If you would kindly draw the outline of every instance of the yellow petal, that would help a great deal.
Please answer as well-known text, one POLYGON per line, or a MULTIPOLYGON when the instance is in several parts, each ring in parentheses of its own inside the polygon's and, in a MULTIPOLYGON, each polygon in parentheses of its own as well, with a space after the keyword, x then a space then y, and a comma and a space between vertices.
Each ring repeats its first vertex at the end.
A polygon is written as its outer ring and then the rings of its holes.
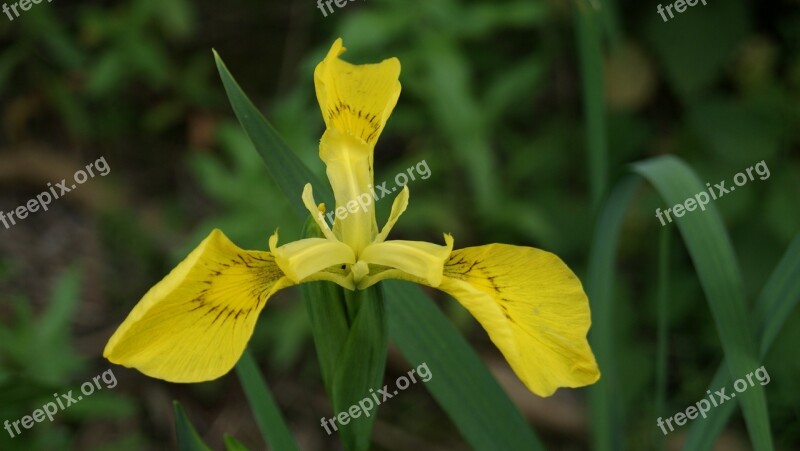
POLYGON ((519 377, 531 391, 541 396, 550 396, 558 387, 579 387, 597 382, 600 374, 586 337, 591 321, 588 300, 579 280, 557 256, 538 249, 500 244, 461 249, 453 252, 444 268, 444 277, 438 288, 455 297, 481 324, 519 377))
POLYGON ((409 197, 410 193, 407 184, 395 199, 393 203, 390 215, 386 223, 380 233, 376 237, 374 241, 377 243, 385 241, 394 225, 407 208, 409 201, 409 197))
POLYGON ((134 368, 149 376, 173 382, 199 382, 215 379, 227 373, 239 359, 251 335, 260 312, 273 292, 292 284, 279 269, 270 253, 240 250, 220 230, 215 230, 161 281, 147 292, 109 340, 102 355, 112 362, 134 368))
POLYGON ((335 41, 324 60, 315 68, 314 78, 317 97, 327 128, 335 128, 361 140, 373 148, 398 99, 401 87, 399 82, 400 64, 396 57, 387 59, 377 64, 354 65, 338 58, 345 50, 341 38, 335 41))
POLYGON ((327 239, 333 240, 337 239, 326 222, 322 211, 316 205, 313 195, 313 189, 311 184, 307 183, 304 187, 302 198, 304 205, 320 230, 327 239))
MULTIPOLYGON (((392 240, 371 244, 360 254, 359 260, 370 264, 393 268, 425 281, 429 286, 436 287, 442 282, 443 268, 452 250, 453 240, 450 235, 445 235, 446 245, 442 246, 434 243, 415 241, 392 240)), ((381 280, 390 277, 395 277, 396 273, 385 271, 372 277, 367 276, 358 285, 361 290, 381 280)))
POLYGON ((372 150, 363 142, 337 129, 329 129, 324 134, 320 143, 320 156, 326 165, 326 173, 334 192, 336 208, 334 210, 335 218, 334 231, 341 241, 349 245, 357 253, 371 241, 377 233, 374 208, 374 198, 371 192, 373 177, 371 167, 372 150))
POLYGON ((310 238, 298 240, 279 247, 277 246, 278 234, 277 232, 270 237, 269 246, 278 266, 288 279, 295 283, 299 283, 310 276, 333 266, 344 265, 355 263, 355 256, 351 248, 342 242, 321 238, 310 238))

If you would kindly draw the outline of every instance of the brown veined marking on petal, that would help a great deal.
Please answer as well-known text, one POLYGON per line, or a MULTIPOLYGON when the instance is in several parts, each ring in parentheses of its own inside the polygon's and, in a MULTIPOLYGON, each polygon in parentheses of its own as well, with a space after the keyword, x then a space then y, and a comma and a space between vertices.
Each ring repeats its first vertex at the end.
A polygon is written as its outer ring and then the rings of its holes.
POLYGON ((367 143, 372 144, 380 127, 377 116, 373 114, 364 113, 362 110, 357 110, 340 100, 333 109, 328 108, 328 114, 329 122, 334 123, 343 131, 352 132, 355 130, 361 130, 359 137, 367 143), (344 111, 348 112, 347 116, 342 115, 344 111), (349 121, 344 118, 349 118, 349 121), (371 129, 370 133, 367 132, 371 129))
POLYGON ((507 304, 512 304, 511 300, 503 296, 502 289, 509 287, 504 286, 498 286, 495 281, 497 275, 488 275, 486 266, 480 265, 481 261, 477 260, 470 262, 466 261, 461 255, 451 255, 450 260, 445 264, 444 271, 445 276, 462 280, 475 285, 489 288, 496 293, 497 305, 499 305, 505 317, 512 323, 517 324, 515 320, 509 315, 507 304), (457 257, 457 261, 453 260, 457 257), (469 264, 468 268, 465 267, 469 264))
MULTIPOLYGON (((207 280, 202 282, 208 285, 197 297, 189 301, 189 303, 199 303, 190 312, 203 308, 208 308, 201 318, 202 319, 215 312, 219 311, 212 321, 207 325, 206 330, 210 329, 226 312, 227 314, 222 320, 223 324, 229 320, 234 313, 234 330, 240 316, 247 317, 253 309, 258 307, 265 299, 272 284, 277 282, 280 271, 270 267, 254 265, 254 261, 268 263, 273 262, 275 258, 264 258, 254 255, 243 255, 238 252, 236 258, 227 262, 216 262, 215 265, 234 270, 246 270, 252 278, 261 282, 250 289, 249 293, 255 302, 248 307, 242 306, 232 307, 220 305, 211 305, 208 301, 207 297, 209 289, 213 287, 213 280, 207 280)), ((210 271, 215 277, 220 275, 224 272, 215 269, 210 271)), ((217 297, 225 293, 217 292, 217 297)), ((238 287, 229 287, 234 289, 238 287)))

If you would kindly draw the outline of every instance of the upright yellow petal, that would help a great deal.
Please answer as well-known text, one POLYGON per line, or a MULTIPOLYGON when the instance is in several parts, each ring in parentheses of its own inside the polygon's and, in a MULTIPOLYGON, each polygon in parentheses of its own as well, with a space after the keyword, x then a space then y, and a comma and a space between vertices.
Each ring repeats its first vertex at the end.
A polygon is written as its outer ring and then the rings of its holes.
POLYGON ((408 206, 410 194, 409 188, 406 184, 393 202, 391 211, 386 223, 374 240, 375 243, 379 243, 385 241, 389 234, 401 215, 404 213, 408 206))
POLYGON ((519 377, 531 391, 541 396, 550 396, 558 387, 578 387, 592 384, 599 379, 600 373, 586 337, 591 321, 588 300, 579 280, 557 256, 538 249, 500 244, 454 250, 445 266, 443 279, 438 288, 452 295, 479 321, 519 377))
POLYGON ((279 269, 270 253, 240 250, 220 230, 215 230, 160 282, 150 289, 134 308, 110 339, 105 348, 104 355, 111 362, 134 368, 149 376, 173 382, 199 382, 215 379, 227 373, 239 359, 254 329, 255 323, 270 296, 278 290, 292 284, 279 269))
POLYGON ((373 197, 371 190, 373 181, 372 166, 372 149, 360 140, 335 128, 326 130, 320 142, 320 156, 326 165, 326 173, 333 189, 335 200, 335 215, 334 232, 341 241, 349 245, 357 253, 371 241, 377 233, 373 197))
POLYGON ((324 60, 315 68, 314 78, 317 97, 327 129, 335 128, 361 140, 373 147, 397 102, 401 88, 399 81, 400 64, 397 58, 389 58, 377 64, 354 65, 338 58, 346 50, 340 37, 335 41, 324 60))
POLYGON ((373 177, 373 149, 398 99, 401 89, 399 81, 400 62, 394 57, 375 64, 354 65, 338 58, 345 50, 341 38, 335 41, 324 60, 316 67, 314 76, 316 93, 326 126, 326 130, 320 142, 320 157, 326 165, 326 172, 334 192, 336 204, 334 209, 337 218, 333 230, 341 240, 351 246, 357 254, 377 235, 372 191, 373 177))

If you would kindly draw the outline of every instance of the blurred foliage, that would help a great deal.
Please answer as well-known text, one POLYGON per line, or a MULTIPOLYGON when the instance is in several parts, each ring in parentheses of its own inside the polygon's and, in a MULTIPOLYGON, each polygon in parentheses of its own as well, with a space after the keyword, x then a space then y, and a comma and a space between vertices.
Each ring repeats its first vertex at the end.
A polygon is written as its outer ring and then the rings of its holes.
MULTIPOLYGON (((0 301, 11 303, 14 311, 12 322, 0 326, 0 400, 0 418, 13 422, 52 401, 54 393, 60 395, 70 390, 79 391, 76 387, 93 376, 84 358, 77 353, 72 344, 70 325, 80 298, 80 270, 71 267, 53 286, 53 295, 46 310, 35 318, 28 302, 22 296, 0 301)), ((0 449, 72 449, 76 447, 75 428, 91 422, 127 419, 136 413, 136 403, 127 395, 119 391, 99 391, 82 399, 68 409, 60 410, 53 416, 57 418, 54 423, 49 422, 35 423, 31 430, 21 429, 22 433, 12 438, 5 433, 0 434, 0 449)), ((139 450, 142 442, 133 431, 124 440, 115 442, 115 450, 139 450)))
MULTIPOLYGON (((97 220, 102 235, 102 279, 88 290, 103 295, 105 324, 115 326, 140 296, 216 226, 244 248, 265 249, 269 234, 279 227, 286 239, 299 238, 300 226, 231 113, 209 49, 217 48, 252 98, 306 164, 324 177, 316 146, 323 127, 313 88, 313 69, 336 36, 343 36, 351 62, 367 62, 395 55, 402 61, 402 96, 376 150, 377 183, 425 159, 433 176, 411 184, 411 205, 395 229, 397 238, 438 240, 444 230, 454 235, 458 247, 499 241, 544 248, 560 255, 583 279, 594 219, 590 203, 585 131, 572 3, 552 0, 457 1, 451 0, 351 2, 324 18, 311 2, 150 0, 67 2, 37 4, 12 22, 0 14, 0 157, 41 145, 82 162, 90 155, 105 155, 113 169, 109 179, 125 200, 97 211, 75 210, 97 220)), ((714 184, 764 160, 772 174, 716 201, 741 264, 746 297, 750 305, 800 225, 800 31, 800 11, 794 1, 757 2, 750 0, 696 6, 665 24, 652 3, 606 2, 612 17, 604 25, 609 51, 603 56, 609 166, 613 183, 631 162, 666 153, 680 156, 707 182, 714 184)), ((109 364, 70 346, 74 333, 98 342, 90 349, 100 349, 113 329, 71 331, 81 297, 77 272, 67 272, 52 289, 51 304, 35 305, 22 293, 0 293, 0 420, 19 418, 40 405, 40 399, 86 379, 109 364)), ((615 338, 623 390, 616 398, 627 426, 626 448, 639 449, 651 443, 655 418, 656 283, 658 221, 652 212, 661 205, 652 191, 642 191, 624 226, 619 261, 615 338)), ((271 300, 250 344, 256 356, 271 368, 265 374, 287 390, 275 394, 296 433, 306 436, 304 449, 326 448, 317 418, 330 408, 298 393, 324 393, 304 308, 294 291, 271 300)), ((722 359, 719 341, 688 254, 671 240, 667 412, 682 410, 701 396, 722 359)), ((128 427, 115 448, 150 449, 173 443, 169 427, 156 424, 166 416, 142 398, 128 398, 139 386, 120 386, 78 409, 67 410, 58 424, 40 424, 8 445, 28 449, 70 448, 81 425, 113 419, 128 427), (118 419, 138 414, 137 424, 118 419)), ((800 312, 793 313, 764 363, 773 379, 765 388, 777 446, 790 450, 800 443, 797 345, 800 341, 800 312)), ((202 435, 215 448, 221 448, 225 431, 252 448, 258 439, 224 406, 247 410, 232 379, 182 388, 140 378, 152 391, 180 398, 197 424, 231 426, 202 435)), ((430 440, 454 448, 464 445, 420 389, 414 405, 427 405, 430 412, 400 415, 390 403, 380 418, 403 419, 393 427, 430 431, 430 440), (438 422, 426 429, 414 420, 438 422)), ((470 339, 494 353, 484 334, 457 304, 444 300, 444 307, 470 339)), ((31 197, 14 180, 0 177, 0 209, 7 211, 31 197)), ((554 449, 587 447, 586 439, 556 429, 545 434, 554 449)), ((15 265, 18 255, 2 255, 1 278, 26 277, 15 265)), ((726 439, 739 440, 745 435, 741 416, 730 422, 726 439)), ((0 230, 1 240, 16 240, 20 230, 0 230)), ((386 217, 391 201, 378 202, 379 222, 386 217)), ((69 266, 75 262, 41 261, 40 265, 69 266)), ((32 187, 41 191, 45 174, 32 187)), ((40 218, 59 222, 53 213, 40 218)))

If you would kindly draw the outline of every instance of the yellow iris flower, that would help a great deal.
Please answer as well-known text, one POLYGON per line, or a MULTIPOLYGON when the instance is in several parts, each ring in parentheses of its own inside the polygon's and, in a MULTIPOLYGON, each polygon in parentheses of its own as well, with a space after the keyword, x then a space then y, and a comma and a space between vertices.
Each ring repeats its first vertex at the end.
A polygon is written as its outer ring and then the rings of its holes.
MULTIPOLYGON (((352 212, 329 228, 323 217, 324 205, 315 203, 310 184, 306 185, 301 198, 325 237, 304 239, 279 246, 277 231, 269 240, 269 252, 242 250, 216 229, 161 281, 147 292, 106 344, 104 356, 112 362, 137 369, 149 376, 175 382, 199 382, 215 379, 229 372, 243 353, 259 315, 270 297, 280 289, 310 281, 328 280, 350 290, 363 289, 387 278, 405 279, 442 290, 455 298, 479 321, 520 379, 534 393, 547 397, 560 387, 577 387, 595 383, 600 374, 586 337, 590 324, 589 302, 577 277, 557 256, 535 248, 496 244, 453 250, 453 237, 444 234, 444 244, 386 239, 409 202, 409 190, 405 186, 395 199, 387 222, 379 231, 373 204, 352 212)), ((326 126, 319 147, 339 208, 369 192, 373 182, 373 148, 400 95, 400 62, 394 57, 377 64, 353 65, 338 58, 346 50, 339 38, 314 72, 316 93, 326 126)))

